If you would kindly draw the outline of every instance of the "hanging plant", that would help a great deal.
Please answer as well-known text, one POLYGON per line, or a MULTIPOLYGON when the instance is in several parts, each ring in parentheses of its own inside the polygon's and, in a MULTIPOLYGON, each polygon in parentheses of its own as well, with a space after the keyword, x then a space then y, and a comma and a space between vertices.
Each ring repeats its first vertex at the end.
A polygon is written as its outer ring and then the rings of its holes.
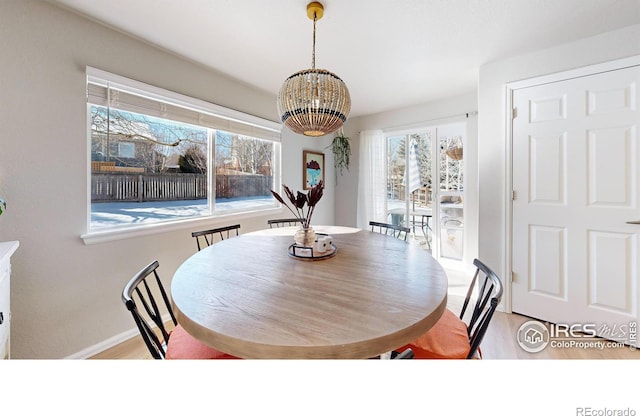
POLYGON ((463 159, 463 150, 461 138, 457 137, 452 140, 449 144, 448 148, 445 153, 452 159, 458 161, 463 159))
POLYGON ((446 153, 450 158, 457 161, 463 159, 463 148, 461 147, 452 147, 447 150, 446 153))
POLYGON ((343 131, 344 130, 340 129, 339 133, 335 136, 331 144, 328 148, 331 148, 332 152, 334 156, 334 166, 336 170, 336 182, 337 182, 338 171, 341 177, 344 173, 344 169, 349 170, 350 162, 351 150, 350 145, 350 141, 349 137, 345 136, 343 131))

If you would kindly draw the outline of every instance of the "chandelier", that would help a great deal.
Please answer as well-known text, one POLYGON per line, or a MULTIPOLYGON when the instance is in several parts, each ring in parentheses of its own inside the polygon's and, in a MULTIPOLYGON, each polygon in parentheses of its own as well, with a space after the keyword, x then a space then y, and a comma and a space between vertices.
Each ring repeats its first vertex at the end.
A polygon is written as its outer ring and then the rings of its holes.
POLYGON ((342 127, 350 111, 351 103, 349 92, 345 83, 336 75, 324 69, 316 69, 315 64, 316 23, 323 15, 323 5, 317 2, 312 2, 307 5, 307 16, 313 20, 313 47, 311 68, 299 71, 288 77, 284 82, 279 92, 277 100, 277 106, 280 119, 288 128, 297 133, 315 137, 331 133, 342 127))

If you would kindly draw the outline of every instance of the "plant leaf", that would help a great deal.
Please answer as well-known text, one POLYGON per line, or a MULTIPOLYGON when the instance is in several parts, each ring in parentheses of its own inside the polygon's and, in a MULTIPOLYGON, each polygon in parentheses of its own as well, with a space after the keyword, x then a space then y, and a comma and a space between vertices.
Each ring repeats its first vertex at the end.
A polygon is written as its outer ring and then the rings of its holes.
POLYGON ((271 190, 271 192, 275 199, 282 204, 284 204, 286 205, 284 201, 280 195, 276 192, 275 191, 271 190))
POLYGON ((270 190, 276 200, 287 207, 294 215, 302 220, 302 226, 306 228, 309 226, 314 207, 323 196, 324 185, 324 181, 321 180, 306 193, 299 191, 294 195, 293 191, 284 184, 283 187, 285 193, 295 209, 297 210, 297 213, 291 208, 277 192, 270 190), (304 205, 308 205, 308 209, 306 215, 304 214, 304 205))
POLYGON ((308 195, 308 203, 309 207, 314 207, 319 201, 322 197, 323 195, 324 183, 321 179, 317 185, 311 188, 308 195))
MULTIPOLYGON (((301 212, 294 212, 294 211, 284 200, 278 193, 272 190, 271 191, 272 195, 276 198, 276 200, 285 206, 295 216, 300 219, 304 220, 304 217, 299 213, 301 212)), ((292 192, 285 185, 285 191, 287 191, 292 192)))
POLYGON ((304 206, 307 201, 307 195, 299 191, 297 193, 297 197, 295 203, 296 208, 300 209, 304 208, 304 206))
POLYGON ((290 188, 285 185, 283 185, 283 188, 288 198, 295 207, 296 205, 296 198, 294 194, 290 188))

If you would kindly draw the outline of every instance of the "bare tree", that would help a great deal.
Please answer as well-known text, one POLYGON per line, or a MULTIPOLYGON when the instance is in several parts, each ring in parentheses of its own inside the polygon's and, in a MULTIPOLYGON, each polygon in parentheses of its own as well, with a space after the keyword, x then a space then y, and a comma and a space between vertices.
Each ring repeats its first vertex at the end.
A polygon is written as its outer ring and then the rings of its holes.
POLYGON ((389 191, 393 191, 394 198, 402 198, 402 195, 397 195, 397 185, 404 183, 406 174, 405 167, 408 146, 415 146, 420 175, 421 184, 430 188, 434 186, 444 191, 462 191, 464 186, 463 173, 463 159, 453 159, 447 155, 447 150, 456 147, 463 147, 462 136, 434 138, 430 132, 409 135, 408 145, 405 136, 391 139, 387 156, 388 176, 389 174, 388 185, 389 191), (436 183, 432 183, 431 171, 432 161, 432 148, 435 144, 440 146, 440 159, 437 166, 438 176, 436 183))
POLYGON ((150 172, 161 172, 165 170, 168 159, 173 154, 183 154, 192 146, 199 146, 206 150, 206 130, 198 127, 168 121, 144 115, 97 106, 91 106, 92 160, 113 161, 119 166, 143 167, 150 172))
POLYGON ((272 166, 273 150, 273 144, 268 141, 241 135, 229 134, 223 134, 216 137, 216 158, 217 166, 222 167, 226 167, 243 172, 254 174, 260 174, 262 166, 272 166))

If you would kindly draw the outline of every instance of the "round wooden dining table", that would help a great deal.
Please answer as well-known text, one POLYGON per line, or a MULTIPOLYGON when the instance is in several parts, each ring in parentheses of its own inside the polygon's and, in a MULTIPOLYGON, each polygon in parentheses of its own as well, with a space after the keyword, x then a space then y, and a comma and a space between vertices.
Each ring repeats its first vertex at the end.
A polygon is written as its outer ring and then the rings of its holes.
POLYGON ((440 264, 426 250, 393 237, 356 228, 331 226, 314 226, 315 232, 330 235, 336 250, 335 255, 319 260, 292 257, 288 252, 296 227, 276 228, 244 234, 218 242, 189 257, 175 272, 171 285, 172 300, 178 321, 191 335, 213 348, 241 358, 284 359, 339 359, 371 358, 393 350, 415 339, 432 327, 442 315, 447 303, 447 276, 440 264))

